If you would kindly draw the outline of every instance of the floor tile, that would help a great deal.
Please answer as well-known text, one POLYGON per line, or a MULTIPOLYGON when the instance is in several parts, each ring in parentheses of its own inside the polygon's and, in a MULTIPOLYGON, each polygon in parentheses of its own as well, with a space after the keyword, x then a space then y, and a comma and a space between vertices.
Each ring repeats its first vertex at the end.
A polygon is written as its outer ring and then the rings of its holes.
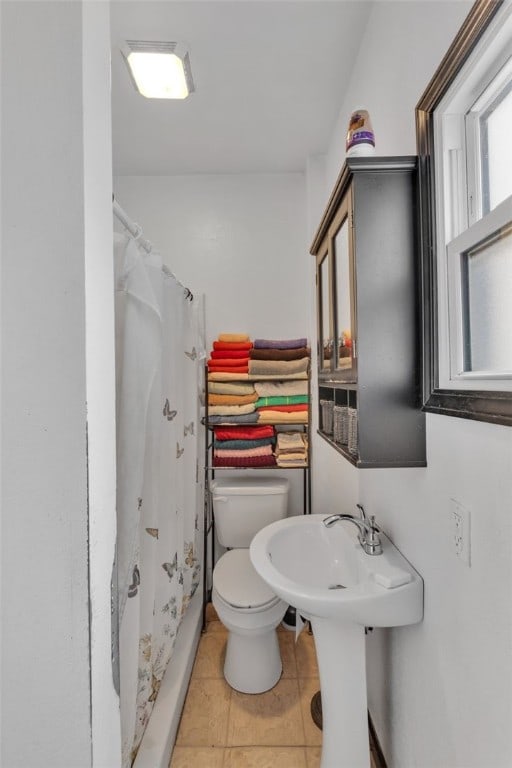
POLYGON ((307 768, 320 768, 321 754, 321 747, 307 747, 306 750, 307 768))
POLYGON ((176 743, 179 746, 226 746, 226 740, 231 690, 224 680, 216 679, 197 679, 191 679, 177 736, 176 743))
POLYGON ((299 678, 300 703, 304 726, 305 742, 306 746, 321 746, 322 742, 322 732, 315 724, 312 719, 310 707, 312 697, 320 688, 319 680, 314 678, 299 678))
MULTIPOLYGON (((306 747, 306 752, 307 768, 320 768, 321 756, 321 746, 316 747, 306 747)), ((372 752, 370 752, 370 768, 378 768, 376 763, 372 752)))
POLYGON ((226 749, 225 756, 225 760, 223 768, 307 768, 307 766, 304 747, 235 747, 226 749))
POLYGON ((210 621, 214 620, 218 620, 218 616, 216 610, 211 602, 208 602, 206 606, 205 614, 207 623, 210 621))
POLYGON ((223 678, 223 671, 227 638, 226 633, 220 632, 211 632, 203 635, 200 640, 192 673, 192 678, 223 678))
POLYGON ((205 635, 221 633, 227 636, 228 631, 227 630, 220 620, 210 620, 207 624, 206 632, 202 634, 203 638, 205 635))
POLYGON ((229 717, 227 746, 300 746, 305 745, 297 680, 281 678, 278 684, 271 690, 258 695, 243 694, 233 690, 229 717))
POLYGON ((295 645, 295 652, 297 667, 297 676, 303 678, 313 677, 318 678, 319 673, 318 668, 313 634, 312 636, 305 628, 299 636, 295 645))
MULTIPOLYGON (((207 608, 207 629, 201 636, 171 762, 169 768, 320 768, 322 733, 311 718, 311 698, 320 688, 314 638, 305 628, 296 640, 295 633, 279 625, 277 631, 284 672, 279 682, 271 691, 255 695, 243 694, 231 689, 222 676, 228 632, 219 620, 215 610, 210 603, 207 608)), ((379 768, 373 752, 370 755, 371 768, 379 768)))
POLYGON ((297 678, 297 668, 295 656, 294 637, 292 633, 289 632, 277 633, 278 638, 281 658, 283 667, 282 674, 282 678, 297 678))
POLYGON ((175 746, 169 768, 222 768, 225 750, 221 747, 183 747, 175 746))

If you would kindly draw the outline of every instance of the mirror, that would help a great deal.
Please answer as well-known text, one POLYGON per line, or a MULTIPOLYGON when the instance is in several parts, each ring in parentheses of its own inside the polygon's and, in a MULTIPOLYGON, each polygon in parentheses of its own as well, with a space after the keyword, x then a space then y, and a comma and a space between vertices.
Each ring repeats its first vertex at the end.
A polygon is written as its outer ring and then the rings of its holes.
POLYGON ((335 369, 349 369, 352 365, 352 341, 353 337, 352 318, 351 283, 351 278, 348 217, 346 217, 334 237, 334 263, 336 316, 335 320, 336 338, 336 358, 335 369))
POLYGON ((347 194, 328 228, 316 254, 317 266, 317 303, 318 345, 318 370, 321 377, 347 382, 355 381, 356 369, 356 333, 354 307, 354 278, 352 232, 352 207, 351 194, 347 194))
POLYGON ((330 332, 330 315, 329 276, 329 261, 327 251, 323 257, 319 265, 318 274, 318 298, 319 320, 319 367, 321 371, 327 371, 331 369, 331 364, 333 349, 333 341, 330 332))

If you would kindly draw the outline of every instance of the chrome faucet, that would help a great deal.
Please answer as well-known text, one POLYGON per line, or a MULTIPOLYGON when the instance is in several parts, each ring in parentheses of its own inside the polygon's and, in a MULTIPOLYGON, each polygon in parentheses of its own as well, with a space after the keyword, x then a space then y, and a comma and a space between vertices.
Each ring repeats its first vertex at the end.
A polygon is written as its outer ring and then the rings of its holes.
POLYGON ((358 504, 356 505, 361 512, 359 518, 349 514, 333 514, 323 519, 323 522, 326 527, 330 527, 339 521, 348 521, 356 525, 359 531, 358 535, 358 539, 365 553, 369 555, 381 555, 383 550, 380 535, 380 531, 375 522, 375 516, 368 518, 362 505, 358 504))

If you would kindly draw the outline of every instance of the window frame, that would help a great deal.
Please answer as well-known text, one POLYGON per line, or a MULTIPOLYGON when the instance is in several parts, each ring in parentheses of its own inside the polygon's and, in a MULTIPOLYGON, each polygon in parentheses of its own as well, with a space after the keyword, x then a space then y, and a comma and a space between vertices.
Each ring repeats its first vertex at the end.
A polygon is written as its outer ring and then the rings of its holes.
MULTIPOLYGON (((448 326, 447 297, 439 290, 438 273, 445 261, 439 258, 438 239, 439 206, 443 204, 443 189, 436 187, 436 157, 434 153, 436 138, 436 111, 453 82, 503 3, 503 0, 477 0, 423 95, 416 106, 416 127, 419 179, 418 185, 419 223, 422 268, 421 272, 423 337, 423 411, 512 426, 512 392, 482 389, 480 381, 475 381, 474 389, 455 388, 440 382, 439 354, 446 354, 446 335, 448 326), (437 315, 442 312, 442 319, 437 315)), ((456 172, 459 184, 466 184, 466 165, 460 162, 456 172)), ((459 204, 452 213, 455 219, 468 216, 459 204)), ((461 130, 460 122, 452 127, 456 131, 461 130)))

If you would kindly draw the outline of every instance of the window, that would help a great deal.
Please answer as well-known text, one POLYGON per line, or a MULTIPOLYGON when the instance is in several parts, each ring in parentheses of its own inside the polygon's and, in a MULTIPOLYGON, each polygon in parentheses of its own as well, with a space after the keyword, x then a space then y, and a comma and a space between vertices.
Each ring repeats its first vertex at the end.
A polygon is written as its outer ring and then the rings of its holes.
POLYGON ((478 0, 417 107, 417 129, 420 178, 421 234, 423 265, 424 346, 424 410, 512 425, 512 171, 512 5, 491 0, 478 0))

